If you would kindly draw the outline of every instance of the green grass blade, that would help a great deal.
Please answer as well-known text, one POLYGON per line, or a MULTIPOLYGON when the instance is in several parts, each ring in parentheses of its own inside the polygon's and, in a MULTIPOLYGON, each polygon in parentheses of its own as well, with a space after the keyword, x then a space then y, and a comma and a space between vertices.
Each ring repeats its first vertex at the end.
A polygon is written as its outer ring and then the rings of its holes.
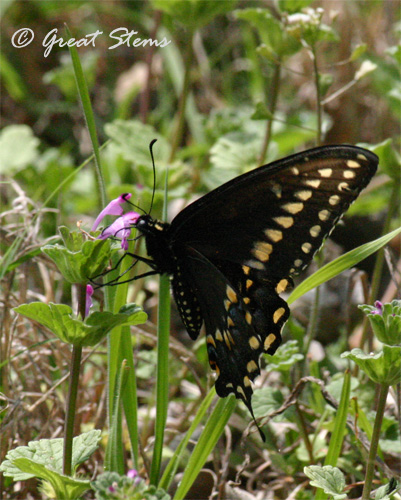
POLYGON ((173 480, 186 448, 193 433, 200 424, 216 395, 215 388, 213 387, 202 402, 189 429, 177 448, 173 456, 170 460, 164 472, 160 482, 159 487, 167 491, 169 488, 173 480))
POLYGON ((181 482, 174 496, 174 500, 184 500, 188 491, 194 482, 200 471, 204 465, 209 455, 214 448, 224 429, 236 405, 236 398, 232 394, 226 398, 219 399, 211 415, 210 416, 189 460, 188 465, 184 472, 181 482))
POLYGON ((290 304, 309 291, 335 277, 345 270, 352 267, 380 249, 401 232, 401 227, 377 239, 350 251, 324 266, 301 283, 291 294, 287 301, 290 304))
POLYGON ((116 378, 116 386, 114 392, 115 398, 113 406, 112 423, 110 427, 110 433, 106 448, 104 468, 108 471, 113 471, 117 472, 121 475, 123 475, 125 471, 124 457, 122 440, 121 407, 121 402, 123 391, 124 391, 129 374, 129 370, 124 359, 124 361, 121 363, 121 367, 116 378))
MULTIPOLYGON (((339 406, 335 416, 334 424, 334 428, 330 439, 328 451, 324 463, 325 466, 330 465, 334 467, 337 465, 337 461, 340 455, 346 430, 346 423, 349 406, 351 387, 351 373, 347 370, 344 375, 344 379, 339 406)), ((323 490, 319 488, 316 493, 316 500, 324 500, 327 498, 327 494, 323 490)))
MULTIPOLYGON (((99 146, 96 129, 94 116, 90 100, 89 92, 78 54, 77 48, 72 45, 69 49, 72 61, 79 96, 81 101, 86 122, 90 137, 94 155, 95 173, 95 177, 98 189, 100 207, 106 206, 106 195, 100 160, 99 146)), ((66 24, 65 28, 67 32, 68 38, 73 38, 66 24)))

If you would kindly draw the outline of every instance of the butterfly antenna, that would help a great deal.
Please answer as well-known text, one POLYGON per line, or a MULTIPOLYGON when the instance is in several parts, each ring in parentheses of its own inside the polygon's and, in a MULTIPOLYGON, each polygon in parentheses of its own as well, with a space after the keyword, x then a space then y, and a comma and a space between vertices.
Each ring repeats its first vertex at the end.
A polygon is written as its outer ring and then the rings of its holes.
POLYGON ((149 211, 149 215, 151 213, 153 205, 155 193, 156 179, 156 174, 154 158, 153 151, 153 146, 157 141, 157 139, 153 139, 150 143, 149 148, 152 162, 153 172, 153 189, 150 207, 149 211))

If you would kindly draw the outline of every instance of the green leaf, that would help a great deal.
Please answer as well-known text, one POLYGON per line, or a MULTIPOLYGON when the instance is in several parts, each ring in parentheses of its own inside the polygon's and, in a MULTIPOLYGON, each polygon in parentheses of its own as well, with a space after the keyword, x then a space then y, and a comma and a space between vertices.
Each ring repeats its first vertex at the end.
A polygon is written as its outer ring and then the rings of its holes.
POLYGON ((221 14, 224 14, 232 10, 237 2, 237 0, 220 0, 216 2, 215 0, 171 0, 167 1, 163 0, 152 0, 151 2, 154 8, 161 10, 171 16, 174 20, 179 22, 192 31, 194 31, 209 23, 217 16, 221 14))
POLYGON ((278 8, 279 8, 281 12, 285 12, 292 13, 298 12, 307 7, 314 1, 312 0, 278 0, 277 2, 278 8))
POLYGON ((370 255, 374 253, 385 245, 401 232, 401 227, 375 240, 350 251, 324 266, 301 283, 291 294, 287 301, 290 304, 310 290, 335 277, 345 270, 354 266, 370 255))
POLYGON ((263 102, 260 101, 256 103, 255 110, 251 116, 252 121, 253 120, 270 120, 274 119, 274 114, 271 113, 263 102))
POLYGON ((390 500, 395 497, 394 496, 395 493, 400 490, 401 484, 401 483, 394 479, 394 478, 390 480, 390 482, 385 485, 378 488, 375 492, 375 500, 390 500))
POLYGON ((255 390, 252 402, 255 418, 260 418, 272 413, 280 408, 284 401, 283 394, 281 390, 276 390, 270 387, 264 387, 255 390))
POLYGON ((309 466, 304 468, 305 475, 311 479, 310 484, 319 488, 323 489, 326 494, 332 495, 334 500, 342 500, 347 498, 347 494, 343 493, 345 485, 345 479, 343 474, 338 468, 330 466, 309 466))
POLYGON ((0 133, 0 174, 10 175, 25 168, 36 161, 39 155, 38 149, 40 144, 39 139, 35 137, 30 127, 26 125, 11 125, 4 128, 0 133))
POLYGON ((362 44, 358 44, 354 49, 350 57, 350 61, 354 61, 356 60, 362 55, 366 52, 368 47, 366 43, 362 44))
POLYGON ((383 349, 377 353, 366 354, 359 348, 352 349, 352 351, 343 353, 340 357, 350 359, 356 363, 373 381, 377 383, 391 386, 401 382, 401 346, 391 346, 383 345, 383 349))
MULTIPOLYGON (((100 274, 108 265, 111 253, 111 245, 112 243, 110 239, 101 240, 100 238, 95 240, 88 240, 83 242, 80 250, 70 250, 66 247, 58 244, 52 245, 45 245, 41 250, 52 259, 56 264, 60 272, 67 281, 72 284, 80 283, 86 285, 91 278, 100 274)), ((74 248, 79 242, 79 236, 72 237, 71 234, 67 244, 74 248)))
POLYGON ((265 354, 266 361, 268 361, 268 370, 276 370, 282 372, 286 372, 290 370, 294 364, 303 359, 305 357, 299 351, 299 343, 295 340, 291 340, 281 345, 278 349, 274 355, 265 354))
POLYGON ((117 326, 142 324, 146 321, 147 316, 140 307, 133 304, 126 305, 117 315, 107 311, 103 312, 95 312, 91 314, 84 321, 72 318, 72 310, 69 306, 62 304, 44 304, 40 302, 35 302, 28 304, 24 304, 14 309, 17 312, 47 327, 62 341, 79 347, 96 345, 107 333, 117 326))
MULTIPOLYGON (((28 459, 36 464, 39 464, 59 473, 62 472, 63 442, 63 438, 58 438, 54 439, 44 439, 29 442, 27 446, 20 446, 8 452, 6 456, 6 460, 0 465, 0 469, 6 477, 11 477, 16 481, 25 480, 34 477, 34 473, 22 471, 15 463, 17 459, 28 459)), ((82 434, 73 439, 72 466, 74 470, 83 462, 89 458, 97 448, 101 437, 101 430, 93 430, 82 434)))
POLYGON ((393 140, 390 138, 385 140, 380 143, 373 145, 362 144, 367 147, 379 157, 379 163, 380 169, 388 175, 393 179, 399 181, 401 177, 401 157, 397 150, 393 146, 393 140))
POLYGON ((260 51, 259 53, 270 60, 278 62, 281 58, 292 55, 298 51, 301 47, 299 41, 288 31, 286 26, 280 20, 273 16, 269 10, 264 8, 245 8, 234 12, 235 17, 248 22, 257 29, 259 36, 263 44, 259 47, 260 51))
POLYGON ((14 464, 22 471, 33 476, 49 482, 53 487, 57 500, 74 500, 80 498, 82 494, 90 488, 90 481, 88 480, 77 479, 66 476, 53 470, 50 470, 45 466, 27 458, 18 458, 20 459, 15 459, 14 464))

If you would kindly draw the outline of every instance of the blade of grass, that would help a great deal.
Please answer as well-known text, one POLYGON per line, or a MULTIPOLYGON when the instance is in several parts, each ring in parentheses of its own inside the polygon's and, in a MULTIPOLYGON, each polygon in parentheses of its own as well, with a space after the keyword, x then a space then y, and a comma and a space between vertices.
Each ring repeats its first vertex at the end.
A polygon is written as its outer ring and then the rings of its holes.
POLYGON ((110 427, 110 433, 106 448, 104 467, 106 471, 114 471, 122 475, 124 474, 124 456, 121 452, 122 434, 121 401, 128 377, 130 371, 125 360, 123 360, 116 378, 116 386, 114 392, 115 398, 113 406, 112 423, 110 427))
POLYGON ((350 251, 324 266, 301 283, 291 294, 287 301, 290 304, 310 290, 335 277, 345 270, 350 268, 363 260, 381 248, 385 245, 401 232, 401 228, 399 228, 379 238, 350 251))
POLYGON ((184 500, 186 495, 205 463, 209 455, 214 448, 224 429, 236 405, 236 399, 232 394, 226 398, 219 399, 215 407, 206 424, 189 460, 178 488, 174 496, 173 500, 184 500))
MULTIPOLYGON (((328 451, 324 463, 325 466, 330 465, 334 467, 337 465, 337 461, 340 455, 343 443, 344 436, 346 431, 347 419, 350 398, 351 384, 351 373, 347 370, 344 376, 344 380, 339 405, 334 421, 334 428, 330 439, 328 451)), ((324 500, 327 498, 327 494, 323 490, 319 488, 316 493, 315 498, 317 500, 324 500)))
MULTIPOLYGON (((94 155, 95 175, 96 183, 98 188, 99 202, 99 207, 103 207, 106 206, 106 195, 100 160, 99 147, 94 117, 87 85, 80 61, 77 49, 75 46, 70 46, 69 51, 71 56, 78 92, 81 102, 87 126, 89 133, 94 155)), ((69 39, 73 37, 72 36, 67 25, 65 23, 65 28, 69 39)))
POLYGON ((164 472, 159 484, 159 487, 167 491, 172 483, 178 467, 191 437, 194 432, 201 422, 216 395, 215 388, 213 387, 202 402, 189 429, 184 437, 175 451, 173 456, 170 460, 164 472))

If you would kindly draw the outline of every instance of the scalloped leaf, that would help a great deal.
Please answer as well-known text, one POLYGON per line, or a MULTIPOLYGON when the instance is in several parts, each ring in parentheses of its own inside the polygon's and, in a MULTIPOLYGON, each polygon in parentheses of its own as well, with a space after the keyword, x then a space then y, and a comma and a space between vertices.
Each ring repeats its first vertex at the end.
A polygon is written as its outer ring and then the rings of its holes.
POLYGON ((109 331, 118 326, 142 324, 148 319, 146 313, 138 306, 134 304, 129 304, 120 309, 120 313, 114 314, 108 311, 102 312, 94 312, 87 317, 84 321, 73 318, 71 307, 63 304, 44 304, 40 302, 36 302, 28 304, 24 304, 14 309, 17 312, 47 327, 62 341, 79 347, 96 345, 109 331))

